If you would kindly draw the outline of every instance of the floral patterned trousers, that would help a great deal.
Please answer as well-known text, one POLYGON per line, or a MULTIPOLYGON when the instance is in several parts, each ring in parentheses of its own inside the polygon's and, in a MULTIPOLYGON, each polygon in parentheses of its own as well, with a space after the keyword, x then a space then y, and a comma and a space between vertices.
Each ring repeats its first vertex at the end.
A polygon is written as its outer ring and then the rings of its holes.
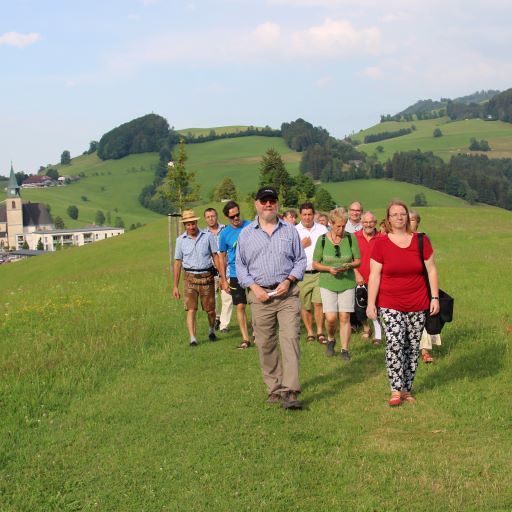
POLYGON ((419 345, 426 318, 426 311, 412 312, 403 312, 392 309, 384 308, 379 308, 379 316, 382 323, 386 338, 386 360, 388 377, 392 391, 405 391, 410 392, 412 387, 418 363, 418 358, 420 350, 419 345))

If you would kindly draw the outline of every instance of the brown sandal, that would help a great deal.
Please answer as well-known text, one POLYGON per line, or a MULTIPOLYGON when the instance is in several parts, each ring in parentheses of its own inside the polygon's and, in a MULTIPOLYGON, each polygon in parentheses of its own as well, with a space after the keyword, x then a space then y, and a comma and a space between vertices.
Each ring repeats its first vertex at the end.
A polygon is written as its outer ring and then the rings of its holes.
POLYGON ((239 349, 246 349, 251 347, 251 345, 250 341, 246 340, 245 340, 236 348, 239 349))
POLYGON ((401 392, 400 395, 402 402, 414 403, 416 400, 412 395, 410 392, 401 392))
POLYGON ((327 344, 328 340, 327 339, 323 333, 319 333, 321 334, 317 334, 316 338, 319 343, 323 345, 327 344))

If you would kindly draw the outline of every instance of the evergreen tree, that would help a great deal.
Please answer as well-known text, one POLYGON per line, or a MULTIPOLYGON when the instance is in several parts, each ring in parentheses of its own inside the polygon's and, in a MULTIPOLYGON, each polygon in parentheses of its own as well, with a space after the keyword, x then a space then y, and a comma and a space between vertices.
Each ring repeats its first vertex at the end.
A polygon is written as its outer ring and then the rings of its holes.
POLYGON ((260 165, 260 178, 259 187, 265 187, 267 186, 275 188, 278 192, 281 205, 294 206, 291 195, 297 195, 291 191, 293 181, 286 169, 281 156, 275 149, 270 148, 262 158, 260 165))
POLYGON ((213 201, 220 201, 224 200, 229 199, 236 201, 237 199, 237 193, 236 188, 233 182, 230 177, 225 177, 223 181, 215 188, 213 195, 213 201))
POLYGON ((63 165, 70 165, 71 163, 70 151, 66 150, 62 152, 61 157, 61 162, 59 162, 63 165))
POLYGON ((99 226, 103 226, 106 220, 103 211, 99 210, 96 212, 95 219, 95 224, 99 226))
POLYGON ((44 250, 44 245, 41 238, 38 239, 38 240, 36 249, 39 250, 44 250))
POLYGON ((181 139, 179 144, 177 161, 168 165, 168 173, 163 185, 160 189, 160 193, 172 206, 178 212, 182 212, 186 205, 191 202, 195 201, 199 199, 199 186, 195 184, 195 173, 191 172, 187 173, 185 165, 187 158, 184 139, 181 139))
POLYGON ((65 229, 65 224, 63 220, 60 216, 56 216, 54 220, 54 224, 56 229, 65 229))
POLYGON ((334 200, 329 192, 323 188, 319 188, 316 193, 315 204, 316 208, 321 211, 329 211, 335 208, 336 204, 334 200))

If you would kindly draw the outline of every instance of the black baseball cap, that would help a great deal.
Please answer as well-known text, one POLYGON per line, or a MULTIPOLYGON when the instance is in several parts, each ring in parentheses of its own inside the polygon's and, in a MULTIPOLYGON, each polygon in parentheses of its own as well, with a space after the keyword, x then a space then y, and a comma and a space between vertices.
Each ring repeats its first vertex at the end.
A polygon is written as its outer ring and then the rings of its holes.
POLYGON ((256 195, 256 200, 265 199, 273 199, 277 201, 278 199, 278 194, 276 190, 274 188, 270 187, 264 187, 259 189, 256 195))

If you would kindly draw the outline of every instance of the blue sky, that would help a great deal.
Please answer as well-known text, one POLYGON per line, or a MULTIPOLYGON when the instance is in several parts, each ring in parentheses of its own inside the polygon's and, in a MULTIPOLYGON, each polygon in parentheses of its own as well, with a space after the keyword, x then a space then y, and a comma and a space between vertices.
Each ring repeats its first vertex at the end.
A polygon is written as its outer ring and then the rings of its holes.
POLYGON ((273 127, 300 117, 325 128, 338 138, 377 123, 381 113, 396 113, 419 99, 461 96, 482 89, 506 89, 512 87, 512 30, 512 2, 505 0, 387 0, 134 0, 72 1, 0 0, 0 57, 2 76, 0 83, 0 174, 7 175, 12 159, 16 170, 35 172, 40 165, 59 162, 63 149, 75 156, 87 149, 90 142, 121 123, 151 112, 162 115, 176 128, 220 126, 230 124, 269 125, 273 127))

